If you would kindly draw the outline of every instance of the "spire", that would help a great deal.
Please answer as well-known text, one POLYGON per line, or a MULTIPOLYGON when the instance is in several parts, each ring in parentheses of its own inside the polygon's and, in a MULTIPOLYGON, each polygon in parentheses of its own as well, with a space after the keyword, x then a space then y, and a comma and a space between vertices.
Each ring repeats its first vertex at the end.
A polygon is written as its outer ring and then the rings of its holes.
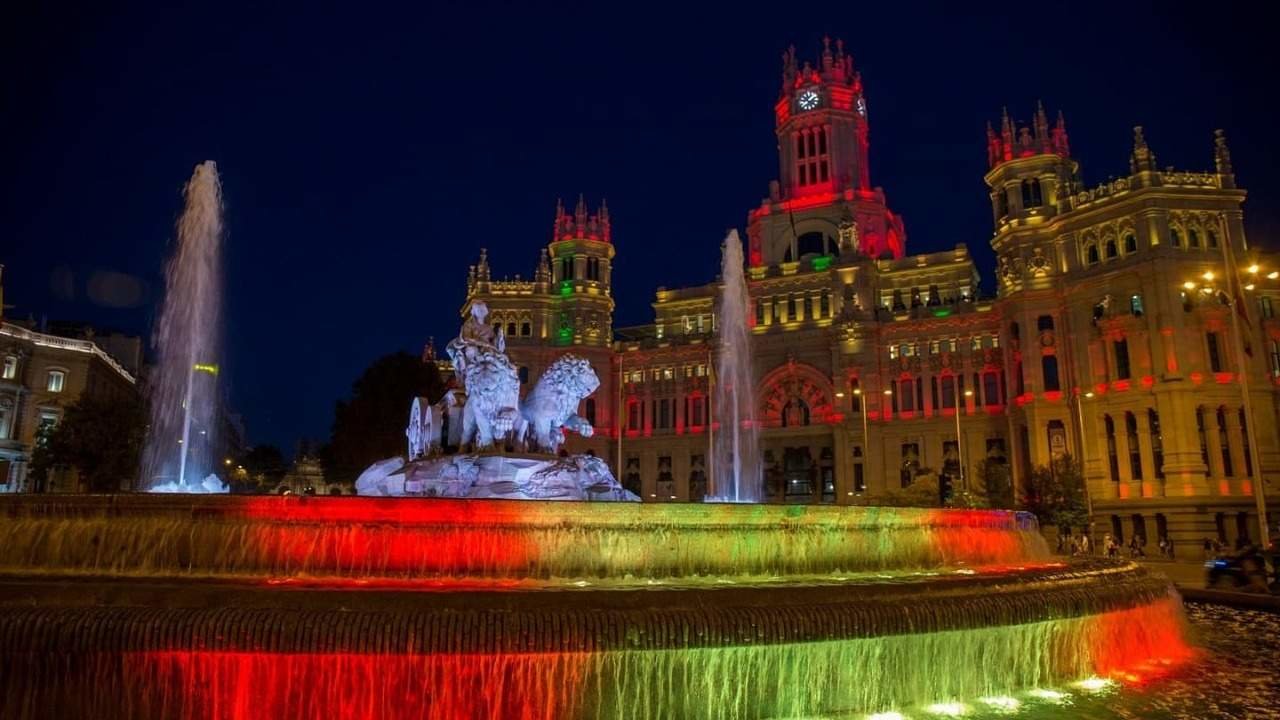
POLYGON ((476 279, 481 282, 488 282, 490 279, 490 269, 487 257, 487 248, 481 248, 479 261, 476 267, 476 279))
POLYGON ((782 55, 783 70, 782 71, 782 95, 789 95, 794 89, 796 85, 797 74, 795 48, 792 44, 782 55))
POLYGON ((1133 175, 1142 172, 1153 172, 1157 170, 1155 155, 1148 146, 1145 140, 1142 126, 1134 126, 1134 142, 1130 160, 1130 170, 1133 175))
POLYGON ((1063 111, 1059 110, 1055 126, 1052 133, 1053 137, 1053 146, 1056 153, 1065 158, 1070 156, 1068 139, 1063 111))
POLYGON ((549 283, 551 280, 551 271, 548 256, 548 249, 542 248, 540 254, 539 262, 535 271, 535 277, 534 279, 536 283, 549 283))
POLYGON ((989 167, 993 167, 1001 161, 1003 153, 1001 140, 997 136, 990 121, 987 121, 986 127, 988 158, 989 167))
POLYGON ((1219 175, 1227 176, 1233 174, 1233 169, 1228 144, 1223 130, 1219 129, 1214 131, 1215 157, 1215 166, 1216 170, 1219 175))
POLYGON ((824 74, 830 72, 834 63, 834 59, 831 50, 831 41, 830 37, 824 35, 823 39, 822 68, 824 74))
POLYGON ((1041 152, 1050 153, 1052 149, 1049 125, 1042 101, 1038 100, 1034 123, 1034 132, 1035 140, 1041 152))

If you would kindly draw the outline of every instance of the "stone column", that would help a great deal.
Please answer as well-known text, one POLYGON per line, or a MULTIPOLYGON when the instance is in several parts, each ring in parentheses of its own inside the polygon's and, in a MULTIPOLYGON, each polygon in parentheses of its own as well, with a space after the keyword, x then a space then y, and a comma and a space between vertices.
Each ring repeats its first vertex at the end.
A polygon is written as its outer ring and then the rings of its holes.
POLYGON ((832 438, 834 461, 835 483, 835 503, 841 505, 848 504, 853 498, 852 494, 854 485, 852 448, 854 444, 849 427, 845 423, 833 426, 832 438))

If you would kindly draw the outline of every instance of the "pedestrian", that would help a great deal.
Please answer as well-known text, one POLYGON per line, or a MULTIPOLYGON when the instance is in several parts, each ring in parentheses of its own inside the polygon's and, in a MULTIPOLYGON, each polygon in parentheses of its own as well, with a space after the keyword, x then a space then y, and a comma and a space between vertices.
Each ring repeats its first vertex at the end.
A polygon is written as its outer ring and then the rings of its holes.
POLYGON ((1174 548, 1174 543, 1171 537, 1166 536, 1165 542, 1166 546, 1167 557, 1171 560, 1175 559, 1174 548))
POLYGON ((1081 536, 1080 545, 1081 543, 1081 553, 1084 555, 1090 555, 1092 549, 1089 535, 1087 534, 1081 536))
POLYGON ((1203 537, 1203 549, 1204 559, 1210 559, 1213 555, 1213 550, 1214 550, 1212 542, 1209 537, 1203 537))

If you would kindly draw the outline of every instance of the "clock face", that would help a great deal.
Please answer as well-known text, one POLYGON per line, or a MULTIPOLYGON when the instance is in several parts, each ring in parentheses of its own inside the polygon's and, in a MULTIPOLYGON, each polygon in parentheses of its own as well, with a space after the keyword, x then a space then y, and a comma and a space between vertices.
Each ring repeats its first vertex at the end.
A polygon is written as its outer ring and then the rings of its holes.
POLYGON ((806 111, 814 109, 820 104, 820 97, 817 92, 810 90, 805 90, 798 96, 798 105, 801 109, 806 111))
POLYGON ((858 97, 856 104, 856 108, 859 115, 865 117, 867 113, 866 103, 864 98, 858 97))

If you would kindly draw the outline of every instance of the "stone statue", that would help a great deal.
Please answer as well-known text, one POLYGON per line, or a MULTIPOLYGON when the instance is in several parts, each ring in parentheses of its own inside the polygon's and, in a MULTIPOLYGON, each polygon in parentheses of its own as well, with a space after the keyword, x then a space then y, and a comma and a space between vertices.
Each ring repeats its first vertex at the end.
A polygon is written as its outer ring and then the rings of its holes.
POLYGON ((476 301, 471 304, 471 314, 464 324, 458 337, 449 343, 446 349, 466 392, 467 400, 463 408, 461 443, 470 445, 477 450, 490 449, 496 440, 509 434, 519 417, 519 382, 517 370, 505 354, 505 341, 500 330, 496 331, 485 322, 488 314, 487 306, 482 302, 476 301))
POLYGON ((520 408, 523 424, 517 435, 535 449, 555 454, 563 441, 562 428, 577 432, 585 437, 593 435, 592 424, 575 413, 579 402, 597 389, 600 382, 589 362, 582 357, 566 354, 557 359, 541 377, 520 408))
POLYGON ((487 324, 488 311, 483 302, 475 301, 458 337, 445 347, 463 388, 449 390, 434 407, 423 397, 413 399, 407 431, 408 459, 396 457, 373 463, 355 483, 358 495, 639 502, 639 497, 618 484, 606 462, 589 451, 582 455, 558 455, 566 428, 588 437, 594 433, 590 423, 575 413, 579 403, 601 384, 588 360, 568 354, 553 362, 521 404, 518 372, 505 353, 503 332, 487 324), (516 447, 532 449, 549 455, 501 452, 507 442, 516 447), (451 449, 469 446, 465 451, 449 454, 451 449))

